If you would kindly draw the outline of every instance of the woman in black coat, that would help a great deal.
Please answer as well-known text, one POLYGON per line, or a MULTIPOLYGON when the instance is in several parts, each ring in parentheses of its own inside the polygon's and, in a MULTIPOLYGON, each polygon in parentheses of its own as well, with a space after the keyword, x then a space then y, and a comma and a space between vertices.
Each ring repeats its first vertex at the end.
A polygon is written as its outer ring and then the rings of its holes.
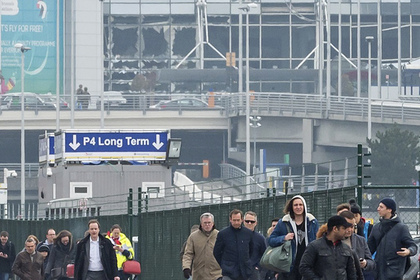
POLYGON ((48 275, 45 279, 54 279, 65 280, 69 279, 66 275, 66 268, 69 263, 74 263, 75 251, 75 247, 73 241, 72 234, 66 230, 62 230, 57 236, 54 240, 54 244, 50 253, 49 260, 46 269, 45 274, 48 275))

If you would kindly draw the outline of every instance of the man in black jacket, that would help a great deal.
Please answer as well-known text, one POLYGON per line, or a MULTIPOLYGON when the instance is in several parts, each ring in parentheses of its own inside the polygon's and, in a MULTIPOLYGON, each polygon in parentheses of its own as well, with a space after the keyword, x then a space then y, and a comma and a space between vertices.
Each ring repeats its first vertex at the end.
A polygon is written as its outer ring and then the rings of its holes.
POLYGON ((74 278, 77 280, 119 280, 117 266, 116 255, 111 242, 100 234, 100 223, 94 219, 88 222, 89 234, 77 244, 75 263, 75 267, 74 278))
POLYGON ((405 271, 405 267, 408 256, 414 256, 417 252, 417 247, 411 236, 407 226, 401 222, 400 218, 396 215, 396 202, 390 198, 385 198, 380 201, 377 211, 380 217, 380 222, 374 225, 368 240, 368 245, 372 254, 376 252, 375 262, 376 262, 377 279, 386 280, 402 279, 405 271))
POLYGON ((0 242, 1 240, 0 249, 0 280, 7 279, 9 279, 9 274, 10 276, 12 266, 16 256, 15 248, 14 244, 10 241, 8 239, 9 235, 7 231, 2 231, 0 234, 0 242))
POLYGON ((266 249, 266 241, 264 237, 259 233, 255 230, 258 223, 257 216, 256 212, 250 211, 245 212, 244 226, 252 231, 253 231, 253 245, 254 243, 253 252, 251 257, 251 263, 253 267, 253 274, 250 278, 250 280, 258 280, 265 277, 266 271, 261 268, 259 264, 260 260, 266 249))
POLYGON ((242 211, 236 209, 231 211, 229 216, 231 225, 225 228, 218 233, 213 252, 215 258, 222 269, 223 280, 247 280, 252 275, 253 271, 250 258, 253 251, 253 232, 242 225, 244 216, 242 211))
POLYGON ((326 234, 322 237, 308 244, 308 245, 302 257, 299 268, 302 278, 306 280, 357 280, 356 274, 355 265, 351 249, 345 244, 341 242, 344 238, 346 234, 346 229, 353 226, 353 224, 347 222, 345 218, 340 216, 333 216, 328 221, 327 225, 328 229, 326 234))

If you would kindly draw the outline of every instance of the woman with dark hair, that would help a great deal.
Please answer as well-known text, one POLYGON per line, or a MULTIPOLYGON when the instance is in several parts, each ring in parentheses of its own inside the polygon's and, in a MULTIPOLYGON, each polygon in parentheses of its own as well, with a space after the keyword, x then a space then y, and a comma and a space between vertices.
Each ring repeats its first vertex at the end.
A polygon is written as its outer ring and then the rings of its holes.
POLYGON ((299 266, 301 258, 307 246, 311 241, 315 240, 319 225, 316 219, 312 214, 308 213, 305 199, 301 195, 297 195, 287 202, 283 211, 285 215, 278 223, 268 240, 268 244, 272 247, 276 247, 291 239, 292 249, 292 264, 289 273, 279 273, 279 279, 296 280, 300 280, 302 277, 299 272, 299 266))
POLYGON ((71 279, 66 276, 66 269, 68 264, 74 263, 75 253, 75 247, 73 241, 72 235, 68 230, 64 230, 60 231, 54 240, 52 249, 46 269, 45 274, 49 276, 49 278, 47 277, 44 279, 55 279, 64 280, 71 279))

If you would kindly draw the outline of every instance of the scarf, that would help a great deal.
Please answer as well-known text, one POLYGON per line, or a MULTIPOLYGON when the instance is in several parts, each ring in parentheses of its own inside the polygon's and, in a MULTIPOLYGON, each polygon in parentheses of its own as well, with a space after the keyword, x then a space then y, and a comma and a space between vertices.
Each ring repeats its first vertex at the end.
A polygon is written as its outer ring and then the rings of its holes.
POLYGON ((108 230, 107 234, 110 238, 111 239, 113 244, 116 245, 122 245, 122 244, 119 240, 119 238, 116 238, 112 237, 110 232, 108 230))

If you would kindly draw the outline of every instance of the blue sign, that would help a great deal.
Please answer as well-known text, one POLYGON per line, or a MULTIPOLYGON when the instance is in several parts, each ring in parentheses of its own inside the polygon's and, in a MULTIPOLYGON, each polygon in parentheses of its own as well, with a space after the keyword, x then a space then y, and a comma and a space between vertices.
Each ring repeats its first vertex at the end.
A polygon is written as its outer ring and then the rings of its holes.
MULTIPOLYGON (((87 161, 98 160, 165 160, 168 140, 168 131, 150 132, 127 132, 123 131, 109 132, 81 132, 65 131, 61 134, 61 138, 56 136, 56 146, 59 141, 63 141, 63 151, 62 156, 66 161, 77 160, 87 161)), ((56 155, 57 157, 57 148, 56 155)))

